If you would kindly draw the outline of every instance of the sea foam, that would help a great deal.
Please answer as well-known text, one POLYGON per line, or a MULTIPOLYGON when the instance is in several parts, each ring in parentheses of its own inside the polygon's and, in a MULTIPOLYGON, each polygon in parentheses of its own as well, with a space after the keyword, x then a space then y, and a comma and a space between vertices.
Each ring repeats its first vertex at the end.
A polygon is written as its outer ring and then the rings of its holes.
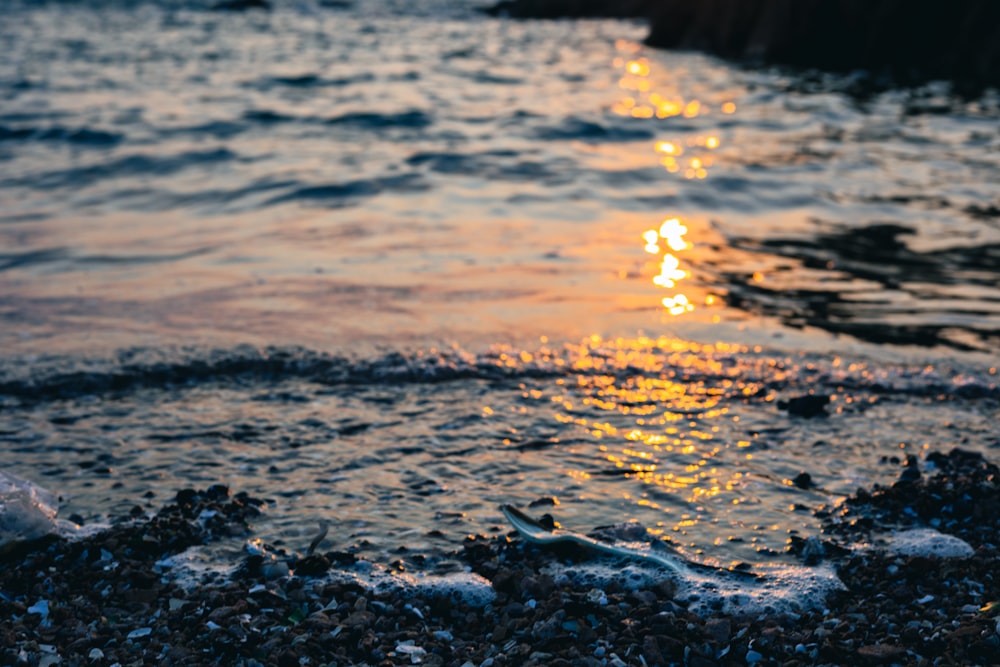
POLYGON ((889 546, 889 551, 902 556, 919 556, 943 558, 967 558, 973 555, 974 550, 971 545, 957 537, 941 533, 933 529, 927 528, 918 528, 895 533, 892 537, 889 546))

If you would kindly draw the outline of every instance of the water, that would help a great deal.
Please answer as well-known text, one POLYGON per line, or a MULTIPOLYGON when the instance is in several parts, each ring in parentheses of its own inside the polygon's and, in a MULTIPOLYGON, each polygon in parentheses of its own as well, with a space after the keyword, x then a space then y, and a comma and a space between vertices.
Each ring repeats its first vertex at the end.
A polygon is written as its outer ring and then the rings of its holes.
POLYGON ((518 23, 489 19, 455 3, 280 4, 272 13, 221 14, 166 2, 10 4, 0 30, 0 153, 0 467, 60 492, 62 511, 90 521, 167 501, 178 488, 222 482, 273 501, 257 535, 292 549, 305 550, 322 518, 334 522, 327 544, 385 561, 420 553, 440 567, 466 534, 504 532, 499 503, 531 504, 577 530, 633 519, 686 552, 714 560, 782 563, 789 531, 816 532, 811 510, 864 486, 896 480, 906 455, 961 446, 996 458, 1000 326, 1000 139, 997 98, 957 101, 938 88, 855 97, 775 72, 747 72, 707 56, 645 50, 642 25, 614 21, 518 23), (790 417, 777 403, 810 392, 834 396, 826 418, 790 417), (789 481, 807 470, 817 487, 802 490, 789 481))

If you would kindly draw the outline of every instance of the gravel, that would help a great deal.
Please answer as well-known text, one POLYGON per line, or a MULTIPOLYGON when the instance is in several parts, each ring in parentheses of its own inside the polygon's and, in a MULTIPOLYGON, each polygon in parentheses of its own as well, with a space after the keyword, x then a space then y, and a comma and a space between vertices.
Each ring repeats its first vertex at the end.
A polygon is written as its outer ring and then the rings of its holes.
POLYGON ((832 562, 846 588, 829 596, 823 610, 790 615, 695 615, 674 597, 675 588, 668 579, 643 590, 628 590, 612 583, 600 591, 576 589, 541 572, 554 558, 569 562, 593 557, 574 549, 541 549, 511 537, 469 537, 454 556, 491 582, 495 597, 487 603, 424 589, 379 592, 349 578, 332 578, 327 572, 359 565, 352 554, 340 551, 302 556, 261 552, 246 557, 231 577, 218 577, 191 591, 169 580, 158 562, 191 546, 248 536, 263 502, 218 486, 203 491, 185 490, 150 519, 138 511, 106 531, 74 542, 52 537, 21 545, 0 559, 0 664, 5 665, 348 665, 446 665, 454 667, 652 665, 945 665, 1000 664, 1000 587, 996 578, 1000 521, 1000 470, 977 455, 957 450, 928 456, 934 475, 912 475, 888 488, 860 490, 836 508, 816 508, 824 523, 823 535, 790 540, 789 552, 832 562), (971 557, 949 558, 856 548, 861 541, 875 542, 889 530, 928 527, 965 540, 974 549, 971 557))

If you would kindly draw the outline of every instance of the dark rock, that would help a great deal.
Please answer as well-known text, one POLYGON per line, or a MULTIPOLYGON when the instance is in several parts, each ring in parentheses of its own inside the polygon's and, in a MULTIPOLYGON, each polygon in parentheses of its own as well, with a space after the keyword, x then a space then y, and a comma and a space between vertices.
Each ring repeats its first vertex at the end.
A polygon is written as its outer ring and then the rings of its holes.
POLYGON ((555 587, 555 583, 551 575, 542 573, 529 575, 521 580, 521 589, 527 594, 538 597, 545 597, 549 595, 555 587))
POLYGON ((874 644, 862 646, 857 649, 857 655, 865 662, 872 664, 883 664, 893 662, 906 654, 904 648, 882 643, 884 644, 874 644))
POLYGON ((826 415, 826 407, 831 400, 830 396, 824 395, 815 395, 810 394, 796 397, 786 401, 779 401, 778 404, 779 409, 786 410, 789 414, 803 417, 810 418, 822 415, 826 415))
POLYGON ((794 486, 805 490, 815 486, 810 474, 806 472, 802 472, 791 480, 794 486))
POLYGON ((711 637, 716 644, 722 645, 728 642, 731 632, 731 624, 729 619, 721 618, 707 620, 705 626, 705 630, 711 637))
POLYGON ((913 454, 907 456, 904 468, 899 477, 898 483, 909 483, 917 481, 921 478, 921 474, 919 464, 919 459, 913 454))
POLYGON ((657 637, 652 635, 646 635, 643 640, 643 654, 648 664, 657 665, 662 665, 667 663, 662 653, 657 637))
POLYGON ((366 611, 356 611, 349 615, 343 622, 344 625, 348 627, 366 627, 372 624, 375 620, 375 616, 372 612, 366 611))
POLYGON ((692 654, 688 663, 692 667, 717 667, 718 663, 710 658, 699 654, 692 654))
POLYGON ((215 11, 244 11, 252 9, 270 10, 272 5, 266 0, 222 0, 212 5, 211 9, 215 11))
POLYGON ((660 48, 701 50, 725 57, 831 71, 849 72, 862 70, 906 84, 942 78, 973 89, 1000 84, 1000 4, 993 0, 956 0, 946 3, 937 0, 504 0, 483 11, 490 14, 517 18, 616 17, 649 18, 651 26, 646 44, 660 48))
POLYGON ((648 44, 655 47, 699 49, 724 56, 836 71, 864 70, 887 73, 905 82, 939 78, 981 85, 1000 84, 1000 4, 992 0, 955 0, 946 4, 936 0, 701 0, 660 0, 653 9, 648 44))
POLYGON ((1000 647, 997 642, 995 633, 991 640, 978 640, 973 642, 969 648, 969 654, 980 664, 991 664, 993 665, 1000 664, 1000 647))
POLYGON ((328 571, 331 565, 330 560, 324 556, 313 554, 300 559, 294 566, 294 570, 297 575, 314 577, 323 575, 328 571))

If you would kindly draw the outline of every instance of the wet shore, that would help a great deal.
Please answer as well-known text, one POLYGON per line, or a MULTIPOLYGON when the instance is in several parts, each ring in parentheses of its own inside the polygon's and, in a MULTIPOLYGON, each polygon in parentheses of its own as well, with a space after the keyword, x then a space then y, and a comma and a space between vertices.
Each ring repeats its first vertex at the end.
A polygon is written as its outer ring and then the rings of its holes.
MULTIPOLYGON (((1000 523, 1000 469, 975 454, 959 451, 927 456, 924 474, 911 465, 892 487, 860 490, 837 508, 811 507, 824 521, 823 536, 791 536, 789 549, 809 562, 830 561, 846 588, 829 596, 823 609, 783 614, 694 614, 676 599, 670 579, 640 590, 612 584, 601 590, 573 587, 543 572, 554 559, 573 564, 594 557, 572 547, 555 551, 526 544, 514 534, 498 538, 469 536, 455 556, 492 585, 492 600, 477 600, 444 590, 378 591, 351 579, 326 576, 330 571, 359 566, 350 550, 302 555, 247 555, 230 577, 209 577, 192 589, 171 580, 165 558, 209 541, 246 539, 262 502, 217 486, 201 492, 187 490, 149 519, 138 509, 108 530, 78 541, 50 538, 8 551, 0 561, 0 665, 162 664, 329 665, 499 665, 996 664, 1000 659, 1000 584, 995 577, 1000 523), (851 547, 894 529, 930 527, 968 542, 973 554, 952 558, 851 547)), ((390 567, 403 572, 415 563, 406 555, 390 567)))

